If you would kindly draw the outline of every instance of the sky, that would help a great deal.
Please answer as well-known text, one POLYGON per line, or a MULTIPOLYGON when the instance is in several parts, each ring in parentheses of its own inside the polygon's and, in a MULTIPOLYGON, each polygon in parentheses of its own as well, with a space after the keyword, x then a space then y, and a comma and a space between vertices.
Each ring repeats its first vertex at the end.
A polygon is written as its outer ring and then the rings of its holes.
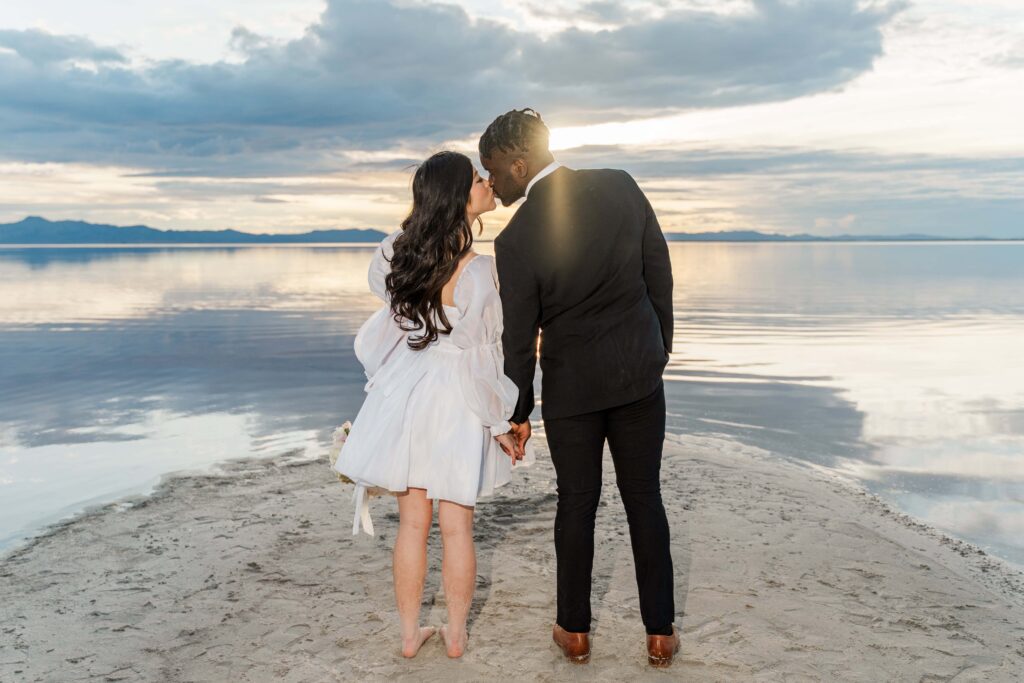
MULTIPOLYGON (((666 232, 754 230, 783 233, 1024 237, 1024 4, 1016 0, 583 0, 217 0, 138 1, 6 0, 0 4, 0 224, 30 216, 165 228, 300 232, 314 228, 396 227, 409 209, 412 166, 435 150, 458 149, 475 159, 476 140, 492 118, 512 108, 534 107, 551 127, 555 156, 572 167, 620 167, 633 174, 650 198, 666 232)), ((486 236, 494 236, 516 207, 485 216, 486 236)))

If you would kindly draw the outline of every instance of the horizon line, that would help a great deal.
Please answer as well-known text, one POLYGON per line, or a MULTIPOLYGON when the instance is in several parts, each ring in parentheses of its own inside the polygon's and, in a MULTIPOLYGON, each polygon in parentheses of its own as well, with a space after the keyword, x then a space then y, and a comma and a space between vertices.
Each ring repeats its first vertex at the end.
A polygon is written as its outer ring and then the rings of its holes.
MULTIPOLYGON (((821 241, 840 242, 1007 242, 1024 241, 1024 236, 1010 237, 996 237, 980 235, 966 237, 933 235, 925 233, 904 233, 891 235, 866 233, 858 234, 823 235, 803 232, 797 233, 764 232, 758 229, 746 228, 742 229, 688 232, 684 231, 662 230, 668 241, 685 241, 689 238, 703 237, 694 241, 717 242, 768 242, 772 241, 811 242, 821 241)), ((80 219, 63 219, 53 220, 37 215, 28 215, 20 220, 9 223, 0 223, 0 229, 19 225, 33 219, 52 224, 65 223, 75 223, 102 228, 124 229, 141 228, 164 234, 201 233, 214 233, 235 232, 247 237, 296 238, 307 237, 318 232, 377 232, 387 236, 388 230, 371 227, 322 227, 308 228, 303 232, 252 232, 235 228, 194 228, 190 229, 172 228, 155 228, 144 224, 120 225, 109 223, 96 223, 80 219)), ((203 242, 156 243, 147 241, 117 242, 55 242, 51 243, 29 242, 3 242, 0 231, 0 243, 9 246, 54 246, 71 245, 90 246, 166 244, 189 245, 205 245, 211 243, 203 242)), ((235 244, 242 245, 253 244, 248 242, 221 242, 213 244, 231 245, 235 244)), ((308 244, 346 244, 341 242, 294 242, 308 244)), ((483 243, 494 242, 492 238, 474 240, 483 243)), ((276 244, 289 244, 293 242, 283 241, 276 244)))

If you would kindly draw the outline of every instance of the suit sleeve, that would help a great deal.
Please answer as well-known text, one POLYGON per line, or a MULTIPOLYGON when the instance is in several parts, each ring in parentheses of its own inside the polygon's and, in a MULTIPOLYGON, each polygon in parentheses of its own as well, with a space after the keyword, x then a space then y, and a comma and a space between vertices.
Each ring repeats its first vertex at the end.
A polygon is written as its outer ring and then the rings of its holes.
POLYGON ((649 296, 659 319, 665 349, 669 354, 672 350, 674 325, 672 300, 673 282, 669 253, 667 243, 651 204, 640 190, 645 212, 645 222, 643 234, 643 262, 644 278, 649 296))
POLYGON ((518 424, 528 420, 534 407, 534 394, 533 385, 536 368, 536 358, 540 319, 540 307, 539 292, 536 278, 523 259, 513 250, 498 241, 494 245, 504 323, 502 335, 505 375, 515 383, 519 391, 518 400, 510 421, 518 424))

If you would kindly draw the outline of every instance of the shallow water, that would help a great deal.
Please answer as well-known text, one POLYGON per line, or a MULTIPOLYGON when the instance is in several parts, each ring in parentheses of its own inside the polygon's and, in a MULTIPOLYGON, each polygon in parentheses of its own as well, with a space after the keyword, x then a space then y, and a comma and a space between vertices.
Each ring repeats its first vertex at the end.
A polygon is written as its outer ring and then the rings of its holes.
MULTIPOLYGON (((674 244, 676 351, 666 373, 671 431, 721 434, 855 478, 899 508, 1015 562, 1024 564, 1024 365, 1024 243, 888 244, 674 244)), ((364 378, 350 350, 354 331, 378 303, 366 291, 365 270, 372 250, 353 246, 230 248, 0 248, 0 546, 8 545, 44 524, 94 503, 145 490, 168 471, 202 468, 228 458, 269 455, 297 448, 318 455, 334 426, 358 411, 364 378)))

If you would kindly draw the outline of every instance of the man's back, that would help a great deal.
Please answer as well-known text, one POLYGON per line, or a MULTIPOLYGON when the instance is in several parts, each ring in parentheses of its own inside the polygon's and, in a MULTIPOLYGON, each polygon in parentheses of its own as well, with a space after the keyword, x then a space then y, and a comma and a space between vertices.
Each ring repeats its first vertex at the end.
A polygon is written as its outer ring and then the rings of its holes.
POLYGON ((505 321, 506 374, 520 386, 522 397, 512 421, 524 420, 532 406, 532 394, 523 384, 532 385, 534 355, 531 346, 537 326, 542 329, 541 364, 544 375, 543 417, 548 418, 568 417, 630 402, 650 394, 660 383, 672 338, 671 273, 666 242, 647 200, 627 172, 615 170, 573 170, 562 167, 538 182, 495 244, 505 321))

